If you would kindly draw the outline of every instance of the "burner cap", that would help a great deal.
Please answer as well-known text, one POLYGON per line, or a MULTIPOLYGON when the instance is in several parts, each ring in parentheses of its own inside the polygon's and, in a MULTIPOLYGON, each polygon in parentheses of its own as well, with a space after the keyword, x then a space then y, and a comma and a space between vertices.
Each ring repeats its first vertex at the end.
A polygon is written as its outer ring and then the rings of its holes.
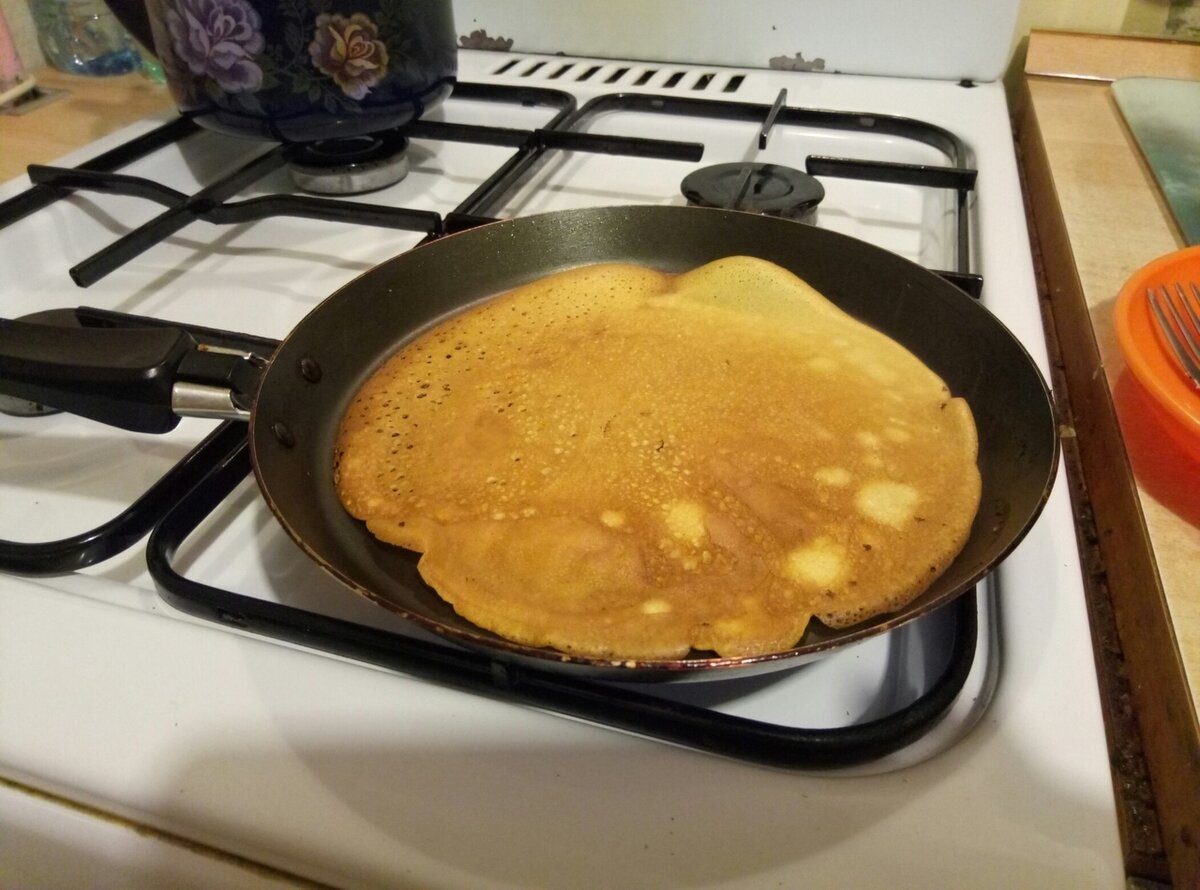
POLYGON ((397 129, 380 133, 295 144, 289 148, 286 156, 293 181, 301 190, 321 194, 351 195, 382 189, 403 179, 408 173, 407 149, 409 140, 397 129))
POLYGON ((785 166, 752 162, 735 162, 707 166, 694 171, 684 178, 680 188, 690 204, 698 206, 742 210, 795 219, 810 218, 825 194, 822 184, 810 174, 785 166))

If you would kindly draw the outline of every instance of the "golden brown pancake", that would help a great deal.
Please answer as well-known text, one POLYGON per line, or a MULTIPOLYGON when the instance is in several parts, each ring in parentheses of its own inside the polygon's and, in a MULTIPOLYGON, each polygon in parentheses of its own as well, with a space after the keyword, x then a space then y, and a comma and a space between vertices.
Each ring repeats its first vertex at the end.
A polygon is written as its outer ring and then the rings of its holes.
POLYGON ((980 497, 976 433, 969 407, 900 344, 848 316, 792 273, 762 260, 732 256, 675 277, 636 265, 596 265, 552 275, 474 307, 428 331, 387 361, 357 394, 338 431, 336 482, 344 507, 381 540, 419 552, 422 578, 465 619, 520 643, 613 660, 678 658, 695 649, 736 657, 783 651, 798 643, 812 617, 839 628, 900 608, 921 593, 949 565, 967 538, 980 497))

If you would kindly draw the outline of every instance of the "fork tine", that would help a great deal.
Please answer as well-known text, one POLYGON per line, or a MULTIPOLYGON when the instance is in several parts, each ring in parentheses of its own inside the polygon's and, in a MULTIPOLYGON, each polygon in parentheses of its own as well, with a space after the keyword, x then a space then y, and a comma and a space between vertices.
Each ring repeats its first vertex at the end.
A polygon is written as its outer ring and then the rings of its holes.
POLYGON ((1200 389, 1200 356, 1188 351, 1189 344, 1195 350, 1194 344, 1185 343, 1176 332, 1173 322, 1178 323, 1182 332, 1191 340, 1179 312, 1175 306, 1168 289, 1165 285, 1161 287, 1161 299, 1153 288, 1147 288, 1147 296, 1152 312, 1158 323, 1158 327, 1167 340, 1171 350, 1182 369, 1196 387, 1200 389), (1164 302, 1167 308, 1163 309, 1164 302))
POLYGON ((1200 331, 1200 287, 1194 282, 1189 282, 1192 293, 1191 298, 1184 298, 1183 303, 1184 308, 1193 326, 1193 330, 1200 331))
POLYGON ((1190 355, 1194 358, 1200 358, 1200 348, 1193 334, 1193 328, 1200 326, 1200 322, 1190 306, 1188 297, 1182 285, 1176 282, 1176 290, 1179 300, 1171 300, 1168 295, 1167 303, 1178 330, 1190 348, 1190 355), (1192 323, 1188 324, 1184 317, 1185 313, 1192 323), (1182 306, 1182 313, 1178 306, 1182 306))

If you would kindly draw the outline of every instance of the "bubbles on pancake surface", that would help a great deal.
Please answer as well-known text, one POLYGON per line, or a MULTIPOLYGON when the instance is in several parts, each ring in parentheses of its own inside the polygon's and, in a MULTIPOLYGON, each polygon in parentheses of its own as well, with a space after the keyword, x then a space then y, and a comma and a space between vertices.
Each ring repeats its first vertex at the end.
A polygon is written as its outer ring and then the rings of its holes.
POLYGON ((978 501, 974 427, 964 402, 951 400, 941 381, 900 346, 848 317, 789 272, 759 260, 732 257, 677 277, 627 264, 585 267, 542 280, 477 306, 423 335, 386 363, 355 398, 338 435, 338 489, 346 508, 384 540, 422 552, 421 575, 466 618, 520 642, 616 659, 678 657, 697 647, 732 656, 780 651, 797 643, 812 615, 840 627, 910 600, 933 580, 928 566, 946 566, 965 538, 978 501), (924 505, 938 505, 939 523, 917 522, 924 505))

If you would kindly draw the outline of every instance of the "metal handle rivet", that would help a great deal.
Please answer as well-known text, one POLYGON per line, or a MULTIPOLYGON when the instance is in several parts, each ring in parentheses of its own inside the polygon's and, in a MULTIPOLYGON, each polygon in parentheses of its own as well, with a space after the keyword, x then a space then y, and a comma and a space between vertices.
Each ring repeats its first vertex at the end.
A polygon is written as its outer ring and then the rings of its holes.
POLYGON ((323 373, 316 361, 308 357, 300 358, 299 365, 299 370, 303 378, 312 383, 318 382, 321 378, 323 373))
POLYGON ((282 422, 276 421, 271 424, 270 430, 279 443, 288 448, 294 447, 296 443, 295 437, 291 430, 282 422))

